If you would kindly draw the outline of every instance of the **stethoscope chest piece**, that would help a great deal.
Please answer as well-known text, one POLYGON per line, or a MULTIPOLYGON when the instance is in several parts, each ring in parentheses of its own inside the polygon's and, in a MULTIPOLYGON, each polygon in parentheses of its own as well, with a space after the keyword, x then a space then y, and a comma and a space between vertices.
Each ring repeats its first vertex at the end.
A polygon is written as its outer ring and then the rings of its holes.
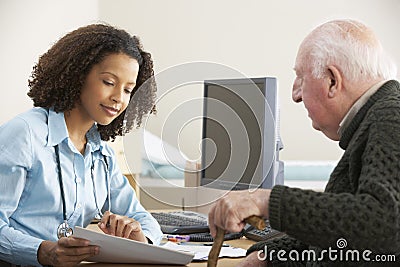
POLYGON ((68 237, 72 235, 73 233, 73 229, 69 226, 67 222, 64 222, 60 224, 57 229, 57 235, 58 239, 62 238, 63 237, 68 237))
MULTIPOLYGON (((63 184, 62 179, 62 174, 60 160, 59 149, 58 144, 54 146, 55 151, 57 166, 58 173, 58 177, 60 188, 62 204, 63 214, 63 218, 64 222, 59 225, 57 229, 57 235, 58 239, 71 236, 73 234, 73 230, 67 222, 67 214, 65 196, 63 184)), ((93 171, 94 167, 94 163, 92 162, 91 174, 91 178, 93 185, 94 197, 96 206, 98 213, 99 219, 102 219, 102 214, 99 208, 97 201, 95 187, 93 171)), ((111 207, 110 196, 110 186, 108 176, 108 166, 107 161, 104 155, 104 161, 106 168, 106 178, 108 186, 107 192, 108 196, 109 205, 109 211, 111 207)))

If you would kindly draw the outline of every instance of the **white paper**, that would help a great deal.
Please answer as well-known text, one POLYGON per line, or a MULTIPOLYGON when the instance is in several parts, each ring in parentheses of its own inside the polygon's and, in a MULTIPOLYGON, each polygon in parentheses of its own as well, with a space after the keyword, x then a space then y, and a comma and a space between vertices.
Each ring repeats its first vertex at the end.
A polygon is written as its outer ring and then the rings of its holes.
POLYGON ((166 247, 147 244, 125 238, 117 237, 79 227, 75 227, 73 236, 90 240, 91 244, 99 246, 100 250, 99 254, 88 259, 87 261, 100 262, 125 263, 161 264, 168 264, 185 265, 191 262, 195 254, 171 249, 166 247))
MULTIPOLYGON (((185 245, 174 243, 169 241, 163 245, 164 248, 168 248, 177 251, 189 253, 194 253, 194 257, 193 260, 206 260, 208 259, 208 255, 210 251, 212 246, 198 245, 185 245)), ((222 247, 218 258, 227 257, 233 258, 238 257, 245 257, 246 255, 246 250, 241 248, 239 248, 228 246, 230 247, 222 247)))

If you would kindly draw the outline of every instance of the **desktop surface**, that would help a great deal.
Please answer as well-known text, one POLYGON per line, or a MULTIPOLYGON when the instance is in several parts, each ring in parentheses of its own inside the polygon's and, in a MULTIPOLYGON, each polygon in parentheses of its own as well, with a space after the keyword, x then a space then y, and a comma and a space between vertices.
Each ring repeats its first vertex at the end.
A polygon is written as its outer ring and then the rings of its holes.
MULTIPOLYGON (((97 263, 87 262, 83 262, 77 266, 86 267, 140 267, 159 266, 157 265, 135 264, 130 264, 108 263, 97 263)), ((240 247, 238 248, 248 249, 251 245, 255 243, 254 241, 244 238, 233 240, 228 241, 224 241, 224 243, 228 244, 234 247, 240 247)), ((235 266, 245 258, 220 258, 218 261, 218 267, 228 267, 235 266)), ((185 266, 194 267, 203 267, 207 266, 207 261, 200 261, 196 262, 192 262, 185 266)), ((172 266, 176 267, 176 265, 158 265, 160 266, 167 267, 172 266)))
MULTIPOLYGON (((159 266, 157 265, 135 264, 108 263, 85 262, 83 262, 77 266, 86 267, 138 267, 159 266)), ((231 246, 240 248, 247 249, 256 242, 251 240, 244 237, 233 240, 225 241, 223 242, 231 246)), ((218 261, 218 267, 236 266, 239 262, 243 260, 243 258, 220 258, 218 261)), ((203 267, 207 266, 207 261, 198 261, 196 262, 192 262, 185 266, 194 267, 203 267)), ((100 231, 97 225, 92 224, 87 227, 93 230, 100 231)), ((158 265, 164 267, 175 266, 175 267, 178 265, 158 265)), ((196 244, 201 244, 205 242, 196 242, 196 244)))
MULTIPOLYGON (((275 238, 281 236, 283 233, 270 229, 268 222, 267 227, 262 231, 254 229, 248 228, 242 233, 240 238, 230 239, 228 238, 223 242, 233 247, 243 248, 247 250, 250 246, 256 242, 255 240, 263 240, 275 238)), ((82 262, 79 266, 102 267, 125 267, 129 266, 133 267, 150 266, 177 266, 175 265, 157 265, 135 264, 107 263, 82 262)), ((219 258, 218 263, 218 267, 236 266, 244 258, 243 257, 239 258, 219 258)), ((179 211, 152 211, 151 214, 160 213, 164 213, 183 214, 190 215, 195 217, 199 216, 206 220, 205 215, 200 213, 188 211, 187 212, 179 211)), ((196 267, 200 267, 207 266, 207 261, 194 261, 185 266, 196 267)), ((92 224, 87 227, 93 230, 100 231, 97 225, 92 224)), ((199 242, 187 242, 194 244, 209 244, 211 240, 199 242)), ((205 233, 199 233, 202 234, 207 234, 205 233)))

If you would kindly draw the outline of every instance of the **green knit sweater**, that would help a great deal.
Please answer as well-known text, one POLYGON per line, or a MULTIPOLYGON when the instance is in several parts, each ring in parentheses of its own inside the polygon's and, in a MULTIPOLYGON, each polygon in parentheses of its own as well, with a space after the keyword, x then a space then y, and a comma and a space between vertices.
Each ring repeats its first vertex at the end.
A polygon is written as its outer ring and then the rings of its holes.
POLYGON ((271 194, 269 208, 269 219, 272 227, 287 234, 283 237, 273 240, 258 243, 251 247, 248 252, 263 250, 267 252, 268 266, 299 266, 303 265, 312 266, 319 266, 366 265, 362 254, 373 261, 376 255, 397 255, 396 264, 400 267, 400 128, 400 84, 393 80, 386 83, 375 93, 361 109, 344 132, 339 143, 340 147, 346 151, 331 175, 324 193, 281 186, 275 186, 271 194), (325 249, 324 260, 318 260, 325 249), (311 251, 315 252, 316 260, 314 260, 311 251), (278 250, 285 250, 281 254, 277 255, 278 250), (356 259, 358 250, 360 261, 356 259), (272 250, 276 250, 272 254, 268 255, 272 250), (327 253, 332 250, 331 256, 327 253))

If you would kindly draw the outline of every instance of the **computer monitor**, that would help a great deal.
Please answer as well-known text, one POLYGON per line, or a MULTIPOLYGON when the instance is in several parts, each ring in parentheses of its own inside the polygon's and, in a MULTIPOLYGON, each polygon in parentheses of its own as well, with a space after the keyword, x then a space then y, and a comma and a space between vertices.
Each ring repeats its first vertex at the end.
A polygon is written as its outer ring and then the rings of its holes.
POLYGON ((200 181, 201 185, 207 187, 226 190, 239 190, 253 188, 271 188, 276 184, 283 184, 283 162, 279 161, 279 151, 283 148, 279 133, 279 117, 277 89, 277 79, 272 77, 265 77, 261 78, 251 78, 212 80, 205 80, 204 85, 204 92, 202 136, 201 174, 200 181))

